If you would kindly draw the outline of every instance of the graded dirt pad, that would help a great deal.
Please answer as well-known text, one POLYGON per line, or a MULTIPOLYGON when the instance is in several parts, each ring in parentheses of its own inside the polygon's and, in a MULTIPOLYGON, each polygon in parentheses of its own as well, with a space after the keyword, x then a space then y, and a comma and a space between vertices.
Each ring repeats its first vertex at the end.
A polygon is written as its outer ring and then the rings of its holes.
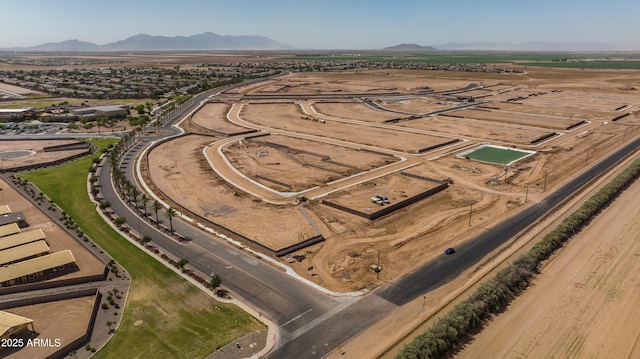
MULTIPOLYGON (((48 201, 43 202, 40 208, 36 207, 23 197, 5 182, 0 178, 0 204, 7 204, 13 212, 23 211, 29 227, 23 228, 22 231, 26 231, 38 228, 42 229, 46 237, 46 241, 50 248, 50 253, 61 251, 67 249, 71 250, 79 270, 75 272, 68 273, 48 280, 48 282, 53 282, 66 279, 77 278, 88 276, 99 275, 104 272, 105 264, 88 251, 85 247, 50 219, 43 213, 49 205, 48 201)), ((59 217, 60 212, 50 212, 59 217)))
POLYGON ((4 158, 0 159, 0 169, 4 169, 35 164, 46 163, 70 157, 87 151, 86 149, 44 152, 44 147, 68 144, 76 143, 78 141, 72 140, 37 140, 12 141, 0 141, 0 152, 24 150, 34 152, 24 157, 10 158, 4 158))
POLYGON ((213 141, 210 137, 191 135, 175 139, 159 146, 149 153, 150 177, 154 185, 179 206, 188 209, 196 214, 239 233, 248 238, 276 250, 292 245, 316 235, 315 231, 297 207, 290 205, 281 206, 269 205, 239 190, 221 179, 209 166, 202 154, 202 149, 213 141))
MULTIPOLYGON (((247 140, 240 140, 223 147, 223 153, 236 169, 266 186, 278 191, 291 192, 297 192, 334 181, 397 161, 397 158, 326 143, 280 135, 273 135, 247 140)), ((213 148, 209 150, 209 156, 215 156, 213 148)))
MULTIPOLYGON (((386 207, 415 196, 421 193, 442 185, 435 182, 404 175, 400 173, 395 173, 346 189, 346 190, 333 193, 325 197, 324 200, 346 207, 365 214, 372 214, 386 207), (380 205, 371 201, 376 196, 383 196, 388 198, 389 203, 380 205)), ((411 168, 403 173, 411 174, 411 168)))
MULTIPOLYGON (((443 100, 437 99, 433 97, 407 97, 397 99, 387 98, 383 98, 376 102, 385 108, 392 110, 409 113, 422 114, 451 107, 453 104, 443 100)), ((393 118, 407 116, 400 114, 396 114, 393 118)))
MULTIPOLYGON (((494 102, 490 104, 478 106, 477 109, 488 109, 499 110, 508 113, 512 113, 516 116, 521 113, 528 114, 536 114, 545 115, 553 117, 557 116, 566 118, 583 119, 590 120, 595 119, 599 119, 602 117, 594 116, 593 111, 581 108, 567 107, 563 107, 560 103, 556 104, 550 104, 543 106, 534 105, 531 101, 524 101, 520 103, 504 102, 494 102)), ((611 112, 609 116, 614 116, 611 112)))
POLYGON ((457 358, 636 358, 640 356, 640 322, 634 314, 640 301, 640 263, 637 259, 640 248, 640 222, 636 221, 640 213, 640 183, 636 181, 619 198, 567 244, 544 268, 524 294, 515 300, 505 313, 498 315, 457 358))
POLYGON ((335 74, 328 73, 328 77, 321 76, 319 77, 315 74, 302 74, 299 76, 285 76, 279 79, 278 84, 270 84, 266 86, 258 86, 245 93, 253 95, 258 94, 264 95, 269 94, 287 95, 296 94, 333 94, 356 93, 361 94, 398 91, 398 87, 385 81, 381 81, 379 77, 370 77, 357 73, 345 74, 336 79, 335 74), (372 82, 367 81, 368 77, 372 82))
POLYGON ((543 115, 499 111, 483 108, 485 109, 467 109, 454 111, 441 115, 447 117, 462 118, 512 124, 551 129, 564 130, 574 125, 578 124, 581 120, 562 117, 555 117, 543 115))
MULTIPOLYGON (((247 94, 251 93, 256 92, 260 93, 260 89, 264 88, 268 88, 279 81, 281 81, 278 79, 274 80, 268 80, 251 84, 241 87, 237 87, 224 91, 223 94, 228 95, 247 94)), ((280 84, 275 86, 281 86, 280 84)))
POLYGON ((629 104, 633 104, 637 105, 638 101, 637 97, 630 94, 619 94, 614 96, 603 93, 591 93, 587 96, 576 91, 564 91, 558 93, 548 94, 543 96, 529 97, 524 103, 540 106, 553 105, 561 104, 566 107, 583 109, 595 112, 613 112, 617 108, 629 104))
POLYGON ((553 132, 540 129, 534 129, 510 124, 492 123, 464 118, 440 116, 435 116, 400 122, 396 125, 410 128, 445 133, 462 137, 472 140, 481 141, 490 141, 494 143, 522 144, 528 145, 535 140, 553 132))
POLYGON ((231 106, 225 103, 206 103, 192 116, 191 121, 195 124, 204 128, 223 134, 230 135, 236 133, 249 130, 245 127, 237 125, 229 121, 226 116, 231 106))
POLYGON ((243 107, 240 115, 243 120, 261 126, 269 127, 288 131, 330 138, 379 148, 412 153, 417 153, 421 149, 445 143, 452 139, 442 137, 398 131, 328 120, 324 123, 315 122, 304 119, 305 115, 301 111, 299 106, 294 104, 250 104, 243 107))
POLYGON ((345 119, 350 119, 380 123, 385 121, 403 116, 407 116, 398 113, 388 112, 377 110, 366 104, 357 102, 351 103, 324 103, 314 103, 313 106, 317 112, 325 115, 345 119))
MULTIPOLYGON (((278 90, 272 94, 353 94, 398 93, 406 93, 426 90, 443 91, 462 88, 468 85, 471 81, 460 76, 451 76, 452 73, 433 71, 389 70, 373 70, 369 71, 349 71, 314 73, 298 73, 280 77, 278 81, 278 86, 286 88, 279 88, 271 84, 270 88, 278 90)), ((486 74, 480 74, 480 78, 491 78, 486 74)), ((267 91, 260 94, 268 94, 267 91)))
MULTIPOLYGON (((386 281, 392 280, 441 254, 444 248, 462 243, 551 193, 556 187, 622 144, 640 133, 636 108, 614 113, 635 112, 619 121, 610 123, 611 105, 601 99, 612 96, 627 99, 637 95, 640 79, 637 71, 581 71, 529 68, 522 74, 494 74, 404 70, 321 73, 296 73, 237 89, 237 94, 299 94, 301 98, 245 102, 228 97, 224 100, 233 105, 231 120, 269 132, 276 138, 293 138, 341 145, 359 149, 370 143, 380 151, 396 148, 405 152, 406 161, 327 185, 322 184, 326 177, 316 177, 316 172, 306 169, 291 177, 284 154, 276 154, 271 148, 251 147, 242 162, 233 155, 240 138, 225 139, 217 144, 230 146, 226 153, 246 179, 230 170, 224 172, 234 184, 225 183, 202 158, 202 148, 216 139, 195 140, 191 136, 163 144, 155 160, 164 168, 151 164, 152 178, 161 182, 163 191, 177 203, 229 227, 263 235, 266 231, 283 235, 257 238, 270 245, 283 246, 301 232, 307 237, 315 233, 291 198, 283 199, 273 192, 250 183, 249 179, 282 192, 291 191, 273 181, 258 179, 258 174, 296 189, 316 184, 320 187, 303 194, 311 200, 302 207, 319 229, 326 241, 295 253, 306 255, 306 260, 289 264, 301 275, 332 290, 343 291, 374 287, 386 281), (320 203, 325 192, 338 193, 367 182, 404 170, 440 180, 451 178, 454 183, 445 190, 373 222, 320 203), (465 93, 430 98, 424 94, 425 87, 438 91, 462 88, 471 83, 483 84, 486 89, 473 91, 475 95, 492 94, 481 99, 492 102, 482 106, 493 111, 463 110, 451 113, 486 114, 482 120, 441 116, 391 124, 378 122, 390 115, 344 97, 313 102, 306 94, 350 93, 357 97, 363 92, 376 103, 421 112, 420 106, 458 106, 463 102, 450 100, 465 93), (550 133, 559 135, 536 145, 536 154, 511 166, 505 178, 505 167, 457 158, 456 154, 480 142, 524 149, 536 136, 550 133), (447 139, 462 138, 467 141, 429 151, 427 155, 411 154, 424 137, 447 139), (559 95, 570 92, 573 97, 593 98, 595 104, 587 111, 572 103, 567 107, 559 95), (379 278, 368 267, 377 261, 378 250, 384 269, 379 278), (318 106, 320 114, 306 115, 301 109, 310 105, 318 106), (590 124, 571 130, 563 129, 583 119, 591 120, 590 124), (503 101, 513 96, 529 96, 520 104, 503 101), (404 95, 371 95, 392 88, 404 95), (272 220, 283 215, 288 219, 276 228, 272 220), (424 100, 407 98, 420 91, 424 100), (600 108, 596 116, 589 110, 593 106, 600 108), (357 119, 362 110, 367 120, 357 119), (234 115, 241 108, 240 120, 234 115), (306 270, 314 265, 313 274, 306 270)), ((300 146, 317 153, 326 154, 321 145, 310 149, 302 141, 300 146)), ((339 161, 350 165, 361 160, 350 161, 346 151, 339 161)), ((224 161, 212 156, 217 167, 224 161)), ((270 141, 266 137, 253 140, 270 141)))
MULTIPOLYGON (((37 335, 31 336, 26 334, 19 337, 24 339, 25 344, 30 339, 50 340, 51 345, 33 346, 26 346, 21 349, 10 354, 7 358, 18 359, 46 358, 85 334, 88 328, 96 296, 88 296, 78 298, 55 301, 27 306, 11 308, 5 311, 34 320, 33 325, 37 335), (54 345, 57 339, 60 346, 54 345)), ((5 354, 0 351, 0 357, 5 354)))

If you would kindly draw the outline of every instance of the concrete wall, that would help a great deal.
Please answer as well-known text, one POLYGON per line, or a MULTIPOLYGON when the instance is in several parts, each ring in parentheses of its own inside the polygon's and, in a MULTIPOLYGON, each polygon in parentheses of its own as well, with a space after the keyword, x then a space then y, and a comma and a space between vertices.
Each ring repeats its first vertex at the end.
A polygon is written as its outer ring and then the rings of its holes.
POLYGON ((275 252, 275 256, 281 257, 298 250, 303 249, 317 243, 324 241, 324 237, 320 234, 321 235, 314 236, 294 245, 281 249, 275 252))
POLYGON ((442 147, 459 142, 461 140, 457 139, 455 139, 449 141, 431 146, 426 147, 418 150, 418 153, 422 153, 436 149, 442 147))
POLYGON ((32 283, 11 286, 0 288, 0 295, 14 293, 53 288, 61 287, 97 281, 104 281, 108 272, 105 264, 105 269, 103 273, 94 275, 80 277, 74 278, 32 283))
POLYGON ((61 165, 61 164, 72 161, 76 159, 84 157, 91 154, 94 149, 90 148, 86 151, 66 158, 48 162, 35 164, 16 167, 5 169, 4 170, 5 173, 12 172, 18 172, 31 170, 61 165))
POLYGON ((371 220, 374 220, 403 208, 435 194, 447 188, 449 184, 445 182, 436 187, 430 189, 399 202, 386 206, 375 212, 371 213, 367 213, 358 211, 326 200, 322 200, 322 203, 328 206, 371 220))
MULTIPOLYGON (((199 222, 207 225, 224 234, 233 236, 234 237, 252 245, 258 248, 262 251, 275 256, 282 252, 287 250, 289 247, 282 249, 276 249, 270 248, 239 233, 229 228, 214 222, 187 209, 175 203, 174 203, 179 211, 184 213, 188 213, 190 217, 199 222)), ((295 246, 299 246, 301 247, 294 250, 297 250, 319 242, 318 236, 314 236, 296 244, 295 246)), ((147 161, 146 165, 149 166, 148 157, 150 152, 159 145, 174 138, 172 138, 160 141, 154 144, 147 152, 146 161, 147 161)), ((153 185, 155 191, 159 192, 164 198, 170 199, 171 197, 166 194, 155 184, 150 177, 151 184, 153 185)), ((270 134, 266 133, 247 137, 249 138, 266 136, 270 134)), ((288 251, 281 256, 289 253, 288 251)), ((184 134, 179 137, 181 137, 188 134, 184 134)), ((323 237, 320 241, 325 239, 323 237)))
POLYGON ((555 132, 553 133, 546 134, 535 139, 531 141, 530 140, 530 144, 535 144, 543 141, 552 137, 556 136, 557 135, 555 132))

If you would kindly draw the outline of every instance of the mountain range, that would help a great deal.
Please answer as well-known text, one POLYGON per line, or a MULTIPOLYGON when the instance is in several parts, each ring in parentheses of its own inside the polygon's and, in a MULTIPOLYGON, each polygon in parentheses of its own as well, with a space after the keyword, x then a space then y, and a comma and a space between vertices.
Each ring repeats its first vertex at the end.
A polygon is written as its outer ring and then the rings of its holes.
POLYGON ((383 50, 388 51, 409 51, 407 52, 416 51, 430 51, 437 50, 433 47, 429 46, 423 46, 415 44, 403 44, 405 43, 397 45, 383 48, 383 50))
POLYGON ((118 51, 181 51, 196 50, 200 51, 213 50, 283 50, 294 49, 291 46, 277 42, 267 37, 255 35, 251 36, 241 35, 237 36, 229 35, 220 35, 210 32, 188 36, 154 36, 146 34, 139 34, 126 39, 102 45, 98 45, 90 42, 81 41, 76 39, 59 42, 53 42, 31 47, 0 49, 4 51, 42 51, 81 52, 118 51))
MULTIPOLYGON (((95 52, 166 51, 177 51, 244 50, 296 50, 291 46, 280 43, 267 37, 256 35, 251 36, 241 35, 220 35, 210 32, 188 36, 154 36, 146 34, 139 34, 126 39, 102 45, 75 39, 58 42, 52 42, 30 47, 8 48, 0 49, 0 51, 37 52, 95 52)), ((582 52, 597 51, 638 51, 640 46, 631 44, 587 43, 555 43, 547 42, 503 43, 486 42, 482 43, 447 43, 430 46, 423 46, 411 43, 404 43, 383 48, 382 51, 397 52, 414 52, 443 50, 482 51, 555 51, 559 52, 568 51, 582 52)))

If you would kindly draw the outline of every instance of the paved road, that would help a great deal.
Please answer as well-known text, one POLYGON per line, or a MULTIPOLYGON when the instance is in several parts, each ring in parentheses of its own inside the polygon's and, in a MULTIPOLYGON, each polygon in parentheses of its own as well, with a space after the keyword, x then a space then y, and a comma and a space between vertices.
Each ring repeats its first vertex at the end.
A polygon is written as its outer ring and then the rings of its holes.
POLYGON ((464 271, 477 263, 487 254, 500 246, 550 210, 559 204, 600 174, 605 172, 626 156, 640 147, 640 137, 601 161, 541 201, 517 215, 501 223, 473 239, 458 247, 455 254, 450 256, 442 256, 417 270, 398 279, 380 288, 376 293, 387 300, 398 305, 405 304, 427 292, 440 286, 459 275, 464 271))
MULTIPOLYGON (((186 237, 192 238, 190 242, 179 242, 145 221, 138 218, 129 207, 120 200, 111 184, 108 162, 101 172, 99 180, 104 198, 111 203, 111 209, 120 216, 126 218, 128 225, 135 231, 151 236, 153 244, 178 258, 187 258, 191 267, 205 274, 215 273, 222 277, 224 287, 243 300, 249 303, 264 316, 283 327, 283 336, 286 340, 288 335, 317 317, 340 304, 339 301, 323 294, 291 278, 284 273, 243 252, 220 241, 184 222, 174 217, 173 226, 176 232, 186 237)), ((168 225, 168 221, 160 214, 160 221, 168 225)), ((155 217, 151 210, 150 216, 155 217)))
MULTIPOLYGON (((101 172, 100 181, 104 197, 111 202, 114 211, 127 219, 127 223, 135 230, 151 236, 153 243, 179 258, 189 258, 190 266, 203 273, 216 273, 223 277, 224 285, 242 300, 251 305, 263 315, 281 327, 280 346, 268 356, 275 358, 311 358, 325 355, 347 340, 379 320, 395 308, 445 283, 476 263, 487 253, 499 246, 590 180, 610 167, 625 155, 636 149, 640 144, 638 139, 595 166, 538 204, 459 247, 455 255, 441 257, 362 298, 349 299, 331 298, 299 282, 242 251, 230 246, 175 218, 173 227, 184 236, 193 240, 183 245, 137 217, 129 208, 118 199, 111 185, 108 168, 101 172)), ((186 115, 201 101, 221 89, 215 89, 199 95, 172 112, 167 127, 186 115)), ((3 135, 4 138, 26 138, 96 137, 97 134, 67 134, 52 136, 3 135)), ((142 149, 143 144, 137 144, 122 169, 130 176, 135 152, 142 149)), ((471 86, 460 90, 471 90, 471 86)))
MULTIPOLYGON (((179 258, 188 258, 189 266, 205 274, 215 273, 223 277, 223 286, 256 309, 260 313, 280 326, 281 341, 285 342, 298 334, 301 327, 314 325, 322 315, 330 310, 337 310, 354 301, 354 298, 336 299, 328 296, 295 280, 281 271, 275 269, 250 255, 211 236, 177 218, 173 218, 173 226, 176 232, 191 239, 191 242, 181 243, 163 233, 147 222, 139 219, 133 211, 119 199, 111 182, 108 162, 101 172, 99 180, 104 198, 111 203, 111 209, 120 216, 124 217, 131 228, 145 235, 150 235, 153 243, 167 252, 179 258)), ((143 142, 136 144, 123 160, 121 169, 134 184, 133 168, 135 155, 148 143, 160 137, 143 138, 143 142)), ((186 115, 200 102, 212 93, 204 93, 177 109, 164 127, 168 127, 186 115)), ((160 221, 168 225, 168 220, 160 213, 160 221)), ((178 130, 173 129, 172 134, 179 134, 178 130)), ((156 213, 149 213, 154 218, 156 213)))
MULTIPOLYGON (((360 299, 333 299, 301 284, 282 273, 248 255, 217 240, 179 220, 174 219, 174 228, 180 233, 193 239, 190 244, 181 244, 161 233, 141 220, 139 225, 141 233, 152 235, 153 242, 179 257, 188 258, 193 267, 205 273, 211 271, 221 275, 227 287, 243 300, 252 305, 282 328, 282 339, 278 348, 268 356, 275 358, 299 357, 304 358, 320 357, 379 320, 395 308, 445 283, 476 263, 490 251, 496 248, 570 195, 598 174, 603 172, 640 145, 640 138, 595 166, 538 204, 459 247, 455 255, 442 257, 360 299)), ((137 230, 137 217, 117 199, 110 184, 108 171, 102 171, 100 180, 105 198, 112 202, 112 208, 120 215, 125 217, 133 229, 137 230)), ((190 108, 183 108, 174 115, 185 115, 190 108)), ((122 169, 130 175, 132 161, 122 169)), ((135 150, 139 150, 143 147, 139 144, 135 150)))
POLYGON ((355 303, 342 312, 290 342, 278 348, 270 354, 269 358, 287 358, 302 357, 307 358, 320 357, 330 352, 329 348, 338 346, 384 317, 394 309, 448 282, 458 276, 466 269, 477 264, 484 256, 501 245, 560 203, 597 176, 613 166, 627 155, 638 149, 640 145, 640 137, 633 142, 612 154, 581 175, 534 206, 511 219, 507 220, 456 249, 455 255, 441 257, 402 277, 380 288, 363 299, 355 303), (342 338, 336 338, 340 334, 342 338))

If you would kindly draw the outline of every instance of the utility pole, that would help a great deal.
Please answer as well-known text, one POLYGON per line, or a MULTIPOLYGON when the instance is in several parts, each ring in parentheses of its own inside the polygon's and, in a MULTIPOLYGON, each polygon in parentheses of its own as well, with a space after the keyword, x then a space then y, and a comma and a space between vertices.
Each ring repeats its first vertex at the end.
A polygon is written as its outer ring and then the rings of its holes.
POLYGON ((379 274, 381 270, 380 267, 380 250, 378 250, 377 253, 377 265, 376 269, 377 279, 379 279, 379 274))

